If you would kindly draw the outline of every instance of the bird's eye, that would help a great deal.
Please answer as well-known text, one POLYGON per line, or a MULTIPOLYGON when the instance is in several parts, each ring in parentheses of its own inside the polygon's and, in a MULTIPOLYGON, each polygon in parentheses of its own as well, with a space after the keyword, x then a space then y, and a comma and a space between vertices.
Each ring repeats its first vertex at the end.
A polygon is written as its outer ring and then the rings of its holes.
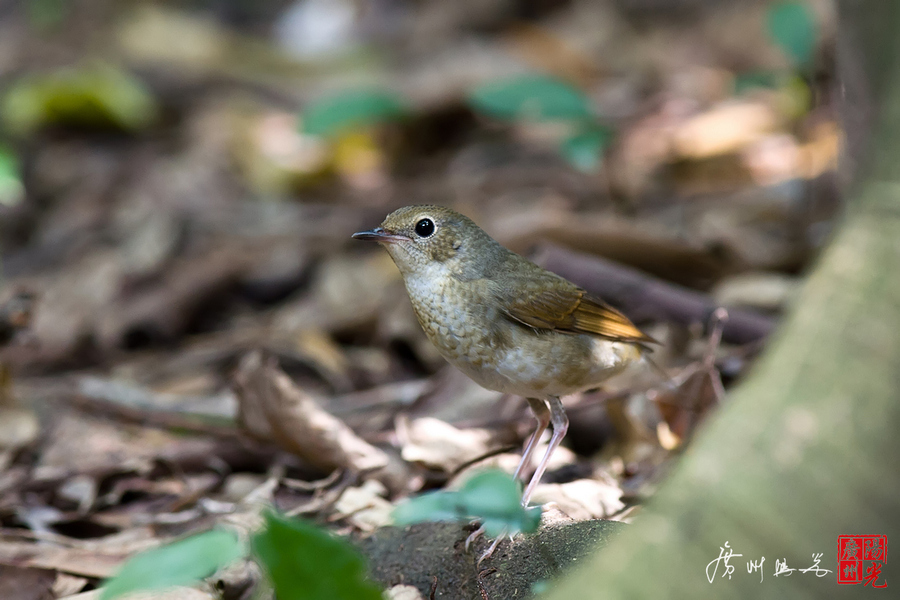
POLYGON ((418 236, 423 238, 427 238, 433 234, 435 230, 435 226, 432 220, 428 218, 423 218, 418 221, 415 226, 415 231, 418 236))

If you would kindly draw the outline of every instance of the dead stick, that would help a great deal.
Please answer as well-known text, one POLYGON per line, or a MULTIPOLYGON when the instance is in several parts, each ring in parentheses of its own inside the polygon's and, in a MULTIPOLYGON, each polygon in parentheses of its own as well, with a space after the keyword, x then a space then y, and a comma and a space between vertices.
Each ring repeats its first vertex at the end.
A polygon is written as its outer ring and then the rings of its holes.
POLYGON ((171 430, 175 429, 222 438, 245 438, 246 434, 236 425, 225 424, 226 419, 202 415, 193 415, 178 411, 171 411, 160 408, 141 407, 117 402, 111 399, 92 396, 82 393, 74 393, 65 398, 69 404, 83 411, 101 414, 113 418, 142 425, 171 430), (221 421, 221 425, 213 421, 221 421))

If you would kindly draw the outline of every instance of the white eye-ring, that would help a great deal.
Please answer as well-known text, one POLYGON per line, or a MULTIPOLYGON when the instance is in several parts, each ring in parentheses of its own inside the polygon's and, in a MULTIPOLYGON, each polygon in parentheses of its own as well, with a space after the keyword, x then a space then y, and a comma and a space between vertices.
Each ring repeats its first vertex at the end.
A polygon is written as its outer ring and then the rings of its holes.
POLYGON ((434 234, 436 228, 434 222, 429 217, 426 217, 419 219, 415 226, 415 233, 422 238, 427 238, 434 234))

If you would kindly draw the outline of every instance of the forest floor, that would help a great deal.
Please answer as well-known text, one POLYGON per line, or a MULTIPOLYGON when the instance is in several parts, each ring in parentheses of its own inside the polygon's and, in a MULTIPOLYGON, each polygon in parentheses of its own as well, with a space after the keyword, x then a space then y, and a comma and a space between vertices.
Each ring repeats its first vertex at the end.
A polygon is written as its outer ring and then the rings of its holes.
MULTIPOLYGON (((816 33, 810 57, 793 56, 773 29, 771 4, 682 2, 663 10, 628 1, 387 3, 394 8, 354 12, 354 2, 206 3, 191 13, 176 3, 38 2, 4 9, 0 24, 0 74, 4 83, 0 152, 0 598, 95 598, 98 585, 134 553, 221 523, 253 532, 265 507, 301 516, 353 540, 368 558, 372 577, 386 587, 410 583, 426 598, 523 598, 636 517, 706 416, 752 364, 827 238, 841 209, 835 167, 840 139, 831 98, 833 15, 830 2, 808 2, 816 33), (475 471, 492 465, 511 472, 534 422, 524 401, 481 389, 443 361, 418 327, 398 272, 384 251, 350 239, 352 232, 374 228, 393 208, 423 202, 450 206, 469 216, 497 240, 609 301, 660 342, 652 356, 665 374, 640 371, 564 401, 572 426, 533 499, 546 507, 541 531, 502 544, 491 560, 475 563, 490 539, 464 550, 472 525, 451 523, 390 527, 395 503, 422 491, 457 487, 475 471)), ((219 590, 179 588, 170 598, 250 597, 259 570, 222 575, 219 590)))

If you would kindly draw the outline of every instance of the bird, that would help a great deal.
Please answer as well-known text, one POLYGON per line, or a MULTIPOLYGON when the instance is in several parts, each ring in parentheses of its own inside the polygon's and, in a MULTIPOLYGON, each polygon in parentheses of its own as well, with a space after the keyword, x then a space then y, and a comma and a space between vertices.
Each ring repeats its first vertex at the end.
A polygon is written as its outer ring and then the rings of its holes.
POLYGON ((569 421, 559 398, 596 387, 640 360, 655 340, 636 327, 624 314, 567 280, 539 266, 502 246, 469 218, 449 208, 435 205, 416 205, 400 208, 389 214, 377 228, 352 234, 355 239, 377 242, 385 248, 399 270, 415 314, 427 337, 447 361, 486 389, 525 397, 538 424, 526 443, 514 476, 518 480, 531 462, 539 441, 547 428, 553 426, 549 444, 522 493, 522 505, 528 503, 552 455, 565 436, 569 421))

